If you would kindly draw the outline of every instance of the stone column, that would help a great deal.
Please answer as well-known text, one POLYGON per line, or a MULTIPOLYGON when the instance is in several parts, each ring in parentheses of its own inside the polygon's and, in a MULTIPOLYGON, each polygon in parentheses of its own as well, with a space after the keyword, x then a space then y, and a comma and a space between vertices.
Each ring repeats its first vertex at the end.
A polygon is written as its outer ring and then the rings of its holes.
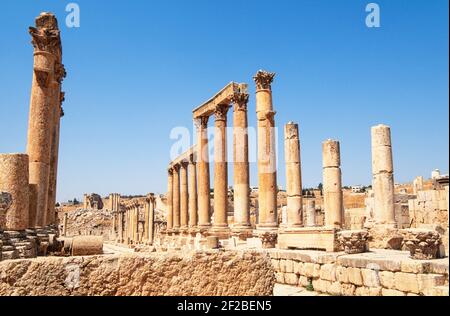
POLYGON ((83 209, 88 209, 88 196, 89 195, 85 194, 83 196, 83 209))
POLYGON ((259 218, 258 229, 267 230, 276 230, 278 226, 277 219, 277 183, 276 160, 275 135, 275 123, 274 118, 276 113, 273 110, 271 84, 276 74, 263 71, 258 71, 254 78, 256 85, 256 106, 258 130, 258 165, 259 199, 259 218))
POLYGON ((144 241, 148 241, 150 225, 150 200, 148 196, 145 201, 144 208, 144 232, 143 239, 144 241))
POLYGON ((118 240, 119 238, 119 243, 123 243, 124 237, 124 232, 123 217, 123 213, 120 209, 118 214, 119 218, 119 233, 118 240))
POLYGON ((197 211, 198 213, 197 200, 197 191, 196 164, 194 160, 194 155, 191 155, 189 162, 188 170, 189 184, 188 182, 189 198, 189 229, 197 229, 198 220, 197 211))
POLYGON ((375 219, 378 224, 396 225, 394 203, 394 184, 393 163, 390 127, 383 125, 372 127, 372 163, 373 183, 375 219))
POLYGON ((214 217, 213 230, 222 232, 229 230, 227 217, 228 195, 227 147, 226 135, 227 131, 227 114, 229 107, 228 105, 218 105, 215 111, 214 160, 214 217))
POLYGON ((62 104, 65 99, 65 93, 61 91, 61 84, 63 79, 66 75, 65 70, 63 65, 58 63, 56 66, 56 82, 53 84, 54 88, 53 96, 54 116, 54 126, 52 132, 52 137, 50 161, 50 170, 49 183, 48 200, 46 221, 46 225, 54 224, 56 220, 55 215, 55 211, 57 187, 57 177, 59 154, 60 125, 60 121, 64 114, 62 107, 62 104))
POLYGON ((294 228, 303 226, 303 211, 302 190, 300 149, 298 125, 290 121, 285 127, 285 150, 286 172, 287 205, 287 224, 288 228, 294 228))
POLYGON ((316 226, 316 222, 315 218, 316 214, 315 205, 315 200, 309 200, 307 201, 306 214, 306 226, 308 227, 312 227, 316 226))
POLYGON ((342 228, 344 219, 343 208, 343 200, 340 163, 340 145, 338 141, 332 140, 328 140, 323 143, 322 149, 323 151, 323 192, 324 198, 325 220, 325 226, 338 229, 342 228))
POLYGON ((413 194, 416 195, 418 194, 418 192, 423 190, 423 182, 424 180, 422 176, 419 176, 415 178, 413 182, 413 194))
POLYGON ((64 213, 63 222, 63 233, 62 231, 63 236, 67 236, 67 228, 68 218, 68 214, 66 213, 64 213))
POLYGON ((166 204, 167 212, 167 230, 169 231, 173 229, 173 169, 169 167, 168 172, 168 185, 167 200, 166 204))
POLYGON ((154 196, 155 195, 151 194, 149 200, 149 226, 147 235, 148 241, 152 244, 153 244, 154 238, 154 214, 156 201, 154 196))
POLYGON ((173 174, 173 227, 176 231, 180 229, 180 177, 179 173, 180 169, 180 165, 177 165, 173 166, 174 171, 173 174))
POLYGON ((27 155, 23 154, 0 154, 0 230, 3 229, 9 231, 21 231, 28 228, 29 217, 29 192, 28 188, 29 174, 28 165, 29 167, 29 160, 27 155))
POLYGON ((180 164, 180 229, 184 232, 186 232, 188 228, 188 202, 189 198, 188 193, 188 171, 187 173, 188 163, 184 161, 180 164))
POLYGON ((196 120, 198 138, 197 147, 198 183, 198 227, 202 230, 208 229, 211 225, 210 214, 210 179, 209 160, 208 139, 207 126, 209 117, 202 117, 196 120))
POLYGON ((55 66, 61 53, 61 47, 60 34, 57 21, 54 15, 47 13, 42 13, 36 20, 36 28, 30 26, 30 32, 34 49, 34 68, 30 106, 28 134, 27 152, 29 156, 29 178, 30 184, 34 186, 36 191, 35 201, 31 204, 30 211, 31 220, 30 222, 32 226, 44 226, 46 223, 50 176, 51 150, 52 139, 54 127, 55 116, 54 103, 51 98, 54 94, 56 74, 55 66))
POLYGON ((247 106, 249 98, 249 94, 240 92, 242 93, 235 93, 232 98, 232 101, 234 105, 233 120, 234 127, 233 125, 234 175, 234 221, 233 230, 239 232, 244 231, 248 231, 252 229, 250 221, 250 191, 248 145, 248 129, 247 106))

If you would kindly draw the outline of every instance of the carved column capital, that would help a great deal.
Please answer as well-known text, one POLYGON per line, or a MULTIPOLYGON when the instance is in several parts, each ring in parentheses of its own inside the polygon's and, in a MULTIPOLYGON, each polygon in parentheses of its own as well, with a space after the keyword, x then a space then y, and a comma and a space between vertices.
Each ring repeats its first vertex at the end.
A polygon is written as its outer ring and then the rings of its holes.
POLYGON ((227 119, 227 115, 229 107, 228 105, 217 105, 214 112, 215 120, 216 121, 226 121, 227 119))
POLYGON ((202 129, 206 129, 208 125, 209 117, 207 116, 201 116, 203 117, 199 117, 195 119, 194 118, 194 123, 197 130, 202 129))
POLYGON ((171 176, 172 176, 174 171, 172 167, 168 168, 167 172, 168 170, 168 175, 171 176))
POLYGON ((189 162, 188 160, 184 160, 180 162, 180 166, 181 168, 186 169, 188 166, 189 162))
POLYGON ((178 172, 181 166, 179 165, 181 164, 176 164, 173 166, 173 170, 174 172, 178 172))
POLYGON ((246 93, 236 92, 230 97, 231 102, 235 105, 234 111, 247 111, 247 106, 249 99, 249 94, 246 93))
POLYGON ((253 78, 256 84, 258 90, 271 90, 271 85, 276 74, 261 70, 259 70, 253 78))

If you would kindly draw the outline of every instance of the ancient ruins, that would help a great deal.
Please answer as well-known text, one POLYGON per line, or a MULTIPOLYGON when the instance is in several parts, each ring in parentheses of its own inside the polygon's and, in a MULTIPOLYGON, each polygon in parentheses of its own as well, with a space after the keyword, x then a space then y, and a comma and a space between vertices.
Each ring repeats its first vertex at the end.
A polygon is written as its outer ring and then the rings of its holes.
POLYGON ((430 180, 418 177, 408 184, 395 184, 391 135, 396 131, 385 125, 371 127, 372 163, 372 186, 348 188, 342 185, 341 142, 329 138, 322 143, 323 187, 316 189, 302 188, 301 125, 291 121, 284 125, 284 143, 286 184, 277 183, 276 116, 272 94, 276 73, 260 70, 254 76, 256 111, 251 111, 248 84, 231 82, 204 103, 189 112, 196 128, 196 144, 162 168, 167 169, 167 192, 162 194, 150 193, 144 196, 127 197, 116 192, 103 197, 95 193, 85 194, 82 203, 56 206, 59 134, 63 100, 62 82, 66 74, 62 61, 61 39, 56 18, 52 13, 42 13, 30 29, 34 51, 34 62, 26 154, 0 154, 0 275, 34 266, 45 272, 49 261, 60 280, 31 271, 26 278, 21 275, 13 285, 0 278, 0 295, 18 294, 23 295, 273 295, 277 289, 284 286, 320 294, 351 296, 437 296, 448 295, 449 177, 435 170, 430 180), (257 114, 257 152, 258 188, 250 188, 248 117, 257 114), (228 162, 227 130, 233 128, 233 161, 228 162), (85 269, 81 279, 68 283, 78 269, 85 269), (209 144, 208 123, 214 127, 213 145, 209 144), (55 283, 54 287, 37 290, 39 282, 55 283), (126 275, 121 283, 114 281, 121 273, 126 275), (234 177, 231 182, 227 174, 231 166, 234 177), (214 148, 213 161, 209 157, 210 145, 214 148), (80 257, 90 263, 82 266, 80 257), (232 124, 227 118, 232 110, 232 124), (209 172, 212 162, 215 173, 209 172), (216 272, 212 266, 223 267, 216 272))

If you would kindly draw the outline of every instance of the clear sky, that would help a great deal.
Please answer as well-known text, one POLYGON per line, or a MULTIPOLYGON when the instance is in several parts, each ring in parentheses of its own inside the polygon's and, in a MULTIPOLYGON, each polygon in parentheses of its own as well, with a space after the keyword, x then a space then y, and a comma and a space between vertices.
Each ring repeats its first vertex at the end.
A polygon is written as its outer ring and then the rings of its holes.
MULTIPOLYGON (((448 0, 400 0, 378 1, 381 11, 381 28, 367 28, 365 6, 372 1, 350 0, 267 1, 263 0, 106 1, 78 0, 81 15, 79 28, 67 28, 65 7, 70 1, 2 0, 2 16, 0 60, 0 153, 25 152, 33 58, 28 28, 41 11, 52 11, 58 16, 62 34, 65 66, 68 74, 63 87, 66 92, 65 116, 62 120, 58 185, 58 200, 63 201, 82 196, 84 192, 135 194, 166 192, 170 148, 176 140, 169 139, 172 128, 182 126, 193 129, 191 111, 231 81, 246 82, 250 84, 249 123, 254 127, 256 119, 253 75, 261 68, 278 73, 273 88, 276 123, 279 128, 279 185, 285 186, 282 126, 292 120, 300 124, 304 187, 316 186, 322 181, 321 142, 330 137, 341 141, 343 180, 345 185, 371 183, 370 127, 380 123, 391 125, 392 131, 396 182, 408 182, 418 175, 429 176, 433 168, 447 174, 449 163, 448 0)), ((256 165, 251 165, 251 186, 257 186, 256 165)), ((231 186, 233 173, 230 165, 229 181, 231 186)))

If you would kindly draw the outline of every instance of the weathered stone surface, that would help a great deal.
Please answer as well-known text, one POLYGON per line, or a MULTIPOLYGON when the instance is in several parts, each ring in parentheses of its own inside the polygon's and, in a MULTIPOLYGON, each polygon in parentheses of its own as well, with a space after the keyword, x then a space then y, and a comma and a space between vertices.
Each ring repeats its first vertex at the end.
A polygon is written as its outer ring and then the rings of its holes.
POLYGON ((361 253, 367 252, 369 250, 368 237, 368 232, 365 230, 351 230, 349 231, 342 231, 338 232, 337 237, 337 241, 339 244, 341 250, 348 254, 352 254, 361 253))
POLYGON ((395 290, 389 289, 382 288, 382 296, 405 296, 407 295, 403 292, 395 290))
POLYGON ((419 294, 419 291, 418 278, 416 274, 408 273, 399 272, 395 273, 395 285, 396 289, 401 291, 404 292, 409 292, 419 294))
POLYGON ((158 255, 154 254, 148 255, 135 254, 131 255, 123 255, 59 258, 54 257, 25 260, 6 261, 0 263, 0 295, 82 295, 95 296, 99 295, 118 296, 126 296, 130 295, 143 296, 164 295, 168 296, 177 295, 184 296, 211 295, 215 296, 246 295, 266 296, 272 294, 275 280, 274 273, 269 259, 265 254, 257 253, 224 253, 217 252, 213 253, 199 253, 158 255))
POLYGON ((361 269, 357 268, 353 268, 351 267, 347 269, 348 277, 349 282, 358 286, 362 286, 363 285, 363 281, 361 271, 361 269))
POLYGON ((387 271, 383 271, 379 273, 380 278, 380 282, 383 287, 389 289, 393 289, 395 286, 395 275, 393 272, 387 271))
POLYGON ((409 250, 412 258, 420 260, 435 259, 439 257, 439 250, 442 243, 441 235, 437 232, 432 230, 422 229, 407 229, 401 231, 404 235, 403 245, 409 250))

